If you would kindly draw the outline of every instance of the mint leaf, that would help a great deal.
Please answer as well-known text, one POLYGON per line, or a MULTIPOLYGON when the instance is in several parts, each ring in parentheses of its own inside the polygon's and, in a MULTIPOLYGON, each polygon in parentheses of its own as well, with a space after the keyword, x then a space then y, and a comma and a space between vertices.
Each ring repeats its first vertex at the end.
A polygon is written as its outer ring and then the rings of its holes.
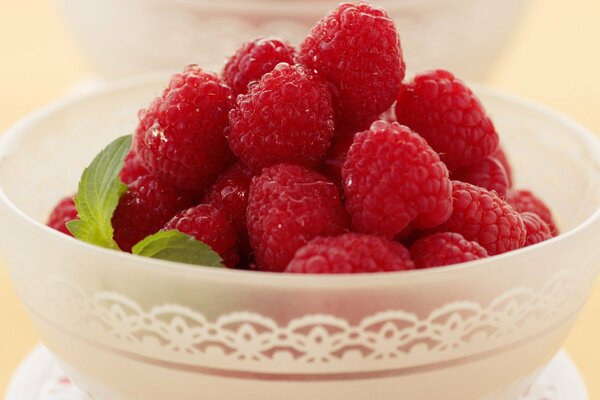
POLYGON ((121 181, 119 177, 126 155, 131 145, 131 134, 116 139, 97 155, 92 162, 84 171, 81 177, 75 202, 80 219, 67 223, 67 227, 74 237, 83 241, 100 246, 113 249, 119 249, 113 238, 113 229, 111 220, 120 198, 127 188, 121 181))
POLYGON ((147 237, 135 245, 132 249, 133 254, 159 259, 212 267, 224 267, 222 258, 211 247, 200 241, 190 236, 175 230, 170 230, 166 231, 161 231, 147 237))

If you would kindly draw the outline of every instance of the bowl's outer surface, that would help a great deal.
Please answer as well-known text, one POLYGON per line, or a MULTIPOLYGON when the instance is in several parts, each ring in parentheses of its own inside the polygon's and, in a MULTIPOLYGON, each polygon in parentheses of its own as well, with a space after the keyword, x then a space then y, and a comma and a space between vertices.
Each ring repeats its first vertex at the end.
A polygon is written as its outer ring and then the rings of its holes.
POLYGON ((414 400, 513 400, 530 384, 542 365, 556 352, 588 294, 597 270, 600 196, 599 144, 591 135, 572 122, 541 108, 483 90, 479 91, 495 121, 517 172, 517 186, 530 187, 550 203, 565 234, 541 245, 462 266, 423 271, 355 276, 294 276, 191 267, 135 257, 90 246, 39 225, 60 196, 73 191, 83 166, 110 140, 134 129, 137 110, 161 90, 165 80, 153 78, 118 85, 95 95, 67 101, 28 118, 2 137, 0 148, 0 251, 22 301, 26 304, 42 338, 76 380, 97 399, 193 400, 200 394, 209 399, 305 399, 309 396, 332 399, 386 399, 403 394, 414 400))
MULTIPOLYGON (((120 0, 81 0, 75 1, 57 0, 76 38, 80 43, 92 64, 103 77, 125 76, 170 68, 178 68, 191 62, 207 67, 218 69, 225 58, 231 56, 242 43, 257 36, 277 36, 299 45, 313 25, 341 1, 335 0, 199 0, 136 0, 124 2, 120 0)), ((375 0, 374 3, 385 8, 397 23, 410 70, 419 71, 423 69, 444 67, 467 79, 480 79, 488 75, 522 10, 526 0, 375 0)))

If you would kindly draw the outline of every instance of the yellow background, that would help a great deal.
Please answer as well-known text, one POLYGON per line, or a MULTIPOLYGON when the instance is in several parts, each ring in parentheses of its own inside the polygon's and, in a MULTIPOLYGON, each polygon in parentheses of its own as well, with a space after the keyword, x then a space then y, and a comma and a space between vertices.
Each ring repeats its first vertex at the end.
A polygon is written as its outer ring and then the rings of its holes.
MULTIPOLYGON (((596 133, 600 132, 600 0, 532 0, 508 49, 493 72, 489 83, 493 86, 536 100, 558 109, 576 119, 596 133)), ((90 69, 82 59, 49 0, 0 0, 0 132, 32 110, 60 96, 71 86, 90 73, 90 69)), ((0 267, 0 397, 4 391, 14 368, 38 340, 37 336, 17 299, 4 270, 0 267)), ((596 289, 565 346, 580 368, 587 382, 592 400, 600 400, 600 284, 596 284, 596 289)))

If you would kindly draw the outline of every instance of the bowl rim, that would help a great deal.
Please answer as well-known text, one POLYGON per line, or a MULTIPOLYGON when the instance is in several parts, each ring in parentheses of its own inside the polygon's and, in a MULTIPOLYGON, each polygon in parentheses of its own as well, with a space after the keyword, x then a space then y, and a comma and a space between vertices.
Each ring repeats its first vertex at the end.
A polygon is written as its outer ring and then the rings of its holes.
MULTIPOLYGON (((397 284, 398 280, 419 279, 425 277, 436 276, 441 278, 459 271, 468 271, 481 268, 485 265, 531 253, 535 254, 564 241, 571 240, 596 225, 600 225, 600 206, 587 218, 574 228, 556 237, 538 244, 487 258, 444 267, 405 271, 349 274, 290 274, 271 272, 264 272, 200 266, 143 257, 104 248, 81 241, 57 231, 36 220, 27 214, 11 201, 0 182, 0 206, 25 223, 37 234, 52 240, 61 240, 65 243, 97 254, 101 257, 111 257, 130 264, 132 268, 151 269, 161 273, 186 275, 196 278, 200 277, 213 280, 227 280, 237 278, 236 284, 260 285, 284 287, 305 287, 316 288, 325 286, 331 288, 338 283, 346 288, 351 287, 385 286, 397 284)), ((80 101, 113 94, 126 90, 163 82, 169 75, 164 71, 122 79, 98 87, 70 94, 34 111, 11 126, 0 135, 0 164, 6 156, 16 152, 21 139, 28 135, 28 129, 55 113, 67 110, 80 101)), ((590 131, 570 118, 551 108, 523 98, 481 85, 470 83, 475 92, 502 101, 512 103, 520 107, 527 108, 570 128, 579 143, 584 144, 597 163, 596 167, 600 170, 600 140, 590 131)))

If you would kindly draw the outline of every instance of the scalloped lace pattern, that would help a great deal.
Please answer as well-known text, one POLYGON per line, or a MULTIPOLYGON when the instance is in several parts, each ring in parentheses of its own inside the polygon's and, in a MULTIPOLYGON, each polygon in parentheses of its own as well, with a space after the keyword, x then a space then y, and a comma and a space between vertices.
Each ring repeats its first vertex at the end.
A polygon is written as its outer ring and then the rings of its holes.
POLYGON ((118 349, 162 361, 176 362, 197 366, 257 372, 289 373, 298 372, 359 372, 412 367, 475 355, 526 339, 562 321, 580 307, 586 298, 589 281, 579 271, 562 271, 538 290, 525 287, 515 288, 500 295, 485 305, 470 301, 459 301, 446 304, 433 310, 424 318, 404 310, 388 310, 367 316, 355 325, 335 315, 315 314, 302 316, 281 325, 268 316, 246 311, 232 312, 210 320, 200 311, 176 304, 165 304, 145 309, 130 297, 114 292, 101 292, 90 295, 72 283, 56 282, 36 301, 47 320, 81 336, 118 349))

